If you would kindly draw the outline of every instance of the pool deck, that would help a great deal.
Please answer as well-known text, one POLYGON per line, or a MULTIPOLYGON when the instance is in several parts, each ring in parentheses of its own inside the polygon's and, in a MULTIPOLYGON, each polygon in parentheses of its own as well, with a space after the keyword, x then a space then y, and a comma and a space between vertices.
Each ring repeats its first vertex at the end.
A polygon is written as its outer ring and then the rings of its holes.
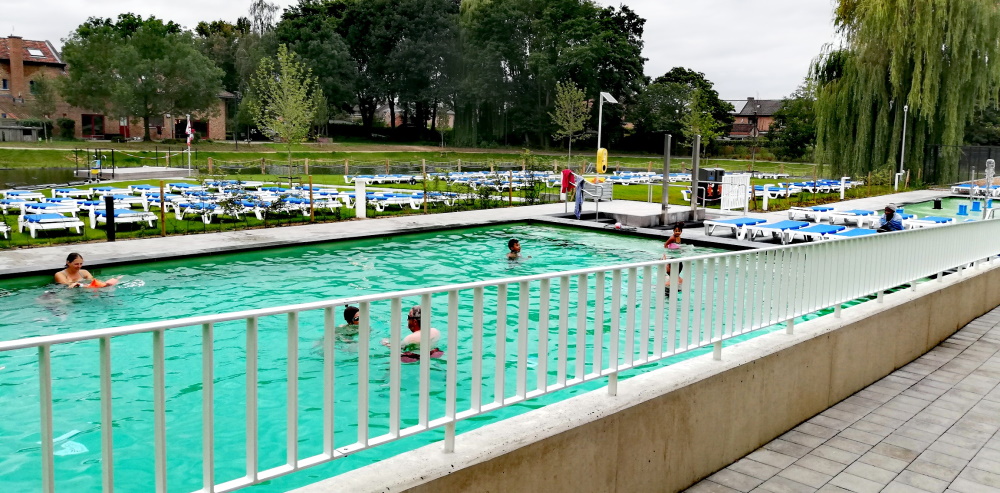
POLYGON ((691 493, 769 492, 774 493, 848 492, 861 493, 887 492, 898 493, 1000 493, 1000 312, 1000 306, 970 323, 928 353, 807 421, 738 461, 708 477, 687 490, 691 493))
MULTIPOLYGON (((48 274, 61 268, 68 252, 77 252, 83 255, 89 268, 157 260, 172 257, 188 257, 265 248, 284 247, 331 241, 366 238, 532 220, 554 224, 581 226, 607 230, 607 224, 565 218, 566 210, 572 212, 574 205, 552 204, 435 214, 398 216, 297 226, 117 241, 70 244, 46 247, 0 251, 0 278, 25 275, 48 274)), ((871 198, 852 200, 834 204, 839 208, 879 210, 889 201, 899 204, 923 201, 950 195, 946 190, 922 190, 871 198)), ((684 237, 692 243, 731 249, 758 248, 772 246, 777 242, 771 239, 759 241, 737 240, 731 236, 706 236, 701 228, 685 229, 684 237)), ((641 216, 659 214, 661 205, 657 203, 616 200, 599 204, 601 214, 627 214, 641 216)), ((638 228, 634 234, 655 237, 669 235, 663 228, 638 228)), ((748 214, 774 221, 787 219, 787 211, 748 214)), ((711 210, 708 217, 736 217, 744 215, 742 211, 720 211, 711 210)), ((585 213, 594 211, 594 204, 588 201, 583 208, 585 213)), ((686 208, 682 206, 671 206, 672 211, 686 208)))

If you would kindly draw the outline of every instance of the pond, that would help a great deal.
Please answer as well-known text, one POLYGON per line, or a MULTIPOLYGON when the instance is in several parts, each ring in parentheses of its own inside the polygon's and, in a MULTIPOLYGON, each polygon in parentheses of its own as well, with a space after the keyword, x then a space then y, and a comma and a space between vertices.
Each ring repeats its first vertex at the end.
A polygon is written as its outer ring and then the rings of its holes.
POLYGON ((74 176, 74 168, 0 168, 0 189, 4 189, 34 185, 59 184, 65 184, 74 181, 78 181, 74 176))

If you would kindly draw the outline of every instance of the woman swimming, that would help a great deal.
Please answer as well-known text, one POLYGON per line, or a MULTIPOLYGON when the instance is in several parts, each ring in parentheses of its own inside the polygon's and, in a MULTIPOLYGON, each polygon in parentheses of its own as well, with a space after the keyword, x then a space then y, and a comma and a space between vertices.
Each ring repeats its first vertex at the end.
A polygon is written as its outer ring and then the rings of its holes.
POLYGON ((97 288, 116 285, 120 277, 111 278, 106 281, 101 281, 95 278, 87 270, 82 269, 83 263, 83 257, 78 253, 70 253, 66 260, 66 268, 58 272, 54 276, 55 282, 64 285, 69 288, 80 287, 92 287, 97 288))

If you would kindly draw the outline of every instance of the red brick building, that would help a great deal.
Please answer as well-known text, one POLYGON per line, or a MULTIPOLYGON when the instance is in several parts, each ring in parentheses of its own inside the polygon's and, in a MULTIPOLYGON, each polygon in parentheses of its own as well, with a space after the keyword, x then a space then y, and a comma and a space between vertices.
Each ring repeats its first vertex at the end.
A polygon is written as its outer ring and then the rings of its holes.
MULTIPOLYGON (((24 40, 16 35, 0 39, 0 119, 17 120, 31 118, 32 87, 36 78, 43 77, 57 78, 65 76, 69 68, 49 41, 24 40)), ((60 101, 56 105, 56 113, 48 117, 54 120, 61 118, 74 119, 76 137, 101 139, 142 137, 144 133, 142 118, 105 115, 102 111, 77 108, 60 101)), ((216 140, 224 140, 226 135, 226 110, 225 99, 234 97, 231 93, 224 92, 219 95, 218 105, 213 115, 192 115, 192 126, 201 137, 216 140)), ((150 136, 155 140, 187 138, 184 132, 186 125, 185 115, 161 115, 150 119, 150 136)))
POLYGON ((783 100, 756 100, 752 97, 748 97, 746 102, 741 106, 738 102, 733 105, 737 108, 734 114, 734 122, 728 138, 739 140, 746 139, 767 134, 774 119, 774 114, 783 105, 783 100))

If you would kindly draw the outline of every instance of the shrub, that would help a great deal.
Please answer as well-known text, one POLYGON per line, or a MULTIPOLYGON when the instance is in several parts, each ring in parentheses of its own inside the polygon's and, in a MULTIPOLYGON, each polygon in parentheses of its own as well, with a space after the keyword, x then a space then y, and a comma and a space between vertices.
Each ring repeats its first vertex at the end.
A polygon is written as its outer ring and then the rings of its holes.
POLYGON ((57 138, 61 140, 71 140, 75 139, 75 120, 67 118, 60 118, 56 121, 59 131, 57 138))

